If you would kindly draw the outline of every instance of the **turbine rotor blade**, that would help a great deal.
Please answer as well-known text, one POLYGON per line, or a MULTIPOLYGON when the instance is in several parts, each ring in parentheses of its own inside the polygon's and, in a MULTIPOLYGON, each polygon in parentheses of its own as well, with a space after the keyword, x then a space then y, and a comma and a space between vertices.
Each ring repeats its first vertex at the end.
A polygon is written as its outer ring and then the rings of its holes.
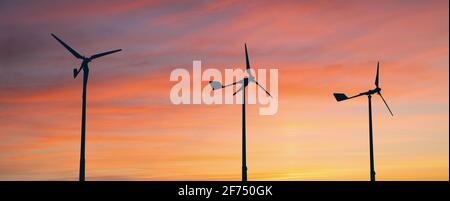
POLYGON ((391 115, 393 116, 393 114, 390 108, 387 103, 379 91, 378 94, 381 98, 385 104, 391 115))
POLYGON ((377 70, 376 75, 375 84, 378 89, 379 85, 379 61, 377 64, 377 70))
POLYGON ((246 62, 246 69, 248 72, 250 68, 250 64, 248 54, 246 43, 245 44, 245 48, 246 62))
POLYGON ((247 73, 249 76, 249 78, 254 78, 253 74, 251 73, 251 69, 246 69, 247 73))
POLYGON ((266 92, 266 94, 270 96, 271 97, 272 97, 270 93, 262 86, 256 81, 252 81, 252 82, 256 82, 254 83, 256 84, 262 89, 266 92))
POLYGON ((93 55, 88 59, 92 59, 90 60, 94 59, 104 56, 117 52, 121 51, 123 49, 118 49, 110 51, 109 51, 93 55))
POLYGON ((73 55, 77 58, 79 59, 83 59, 85 58, 76 51, 68 45, 65 43, 55 35, 52 33, 51 35, 62 45, 73 55))
POLYGON ((235 95, 242 90, 245 86, 241 86, 238 90, 233 93, 233 97, 235 95))

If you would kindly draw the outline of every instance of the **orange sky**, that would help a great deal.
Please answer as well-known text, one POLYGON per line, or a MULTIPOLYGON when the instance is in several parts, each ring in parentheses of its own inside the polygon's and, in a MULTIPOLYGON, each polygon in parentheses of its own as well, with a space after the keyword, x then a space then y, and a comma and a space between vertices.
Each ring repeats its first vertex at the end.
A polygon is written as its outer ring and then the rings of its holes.
POLYGON ((232 1, 129 1, 59 2, 51 1, 1 1, 0 9, 0 180, 78 180, 81 108, 81 78, 72 79, 72 69, 80 64, 49 35, 55 33, 85 56, 120 47, 124 51, 92 62, 88 89, 87 120, 86 180, 241 180, 241 109, 240 105, 171 105, 169 98, 170 89, 176 83, 168 81, 171 69, 184 68, 192 71, 192 60, 202 60, 202 68, 243 68, 245 64, 243 44, 248 43, 252 66, 256 68, 279 68, 279 109, 275 116, 259 116, 257 104, 248 106, 247 121, 247 161, 249 180, 369 180, 369 163, 367 98, 361 98, 339 103, 332 97, 332 92, 358 93, 372 88, 376 69, 376 61, 380 61, 380 81, 383 92, 395 115, 391 117, 379 97, 373 97, 375 166, 378 180, 449 180, 449 1, 285 1, 276 4, 271 1, 236 2, 232 1))

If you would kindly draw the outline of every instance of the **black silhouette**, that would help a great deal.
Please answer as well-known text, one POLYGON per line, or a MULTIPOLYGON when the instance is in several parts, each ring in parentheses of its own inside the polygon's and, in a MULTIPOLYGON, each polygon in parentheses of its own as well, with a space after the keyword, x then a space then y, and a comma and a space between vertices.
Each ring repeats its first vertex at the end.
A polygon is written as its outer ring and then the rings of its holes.
POLYGON ((80 164, 79 181, 85 181, 85 135, 86 113, 86 89, 88 80, 89 70, 88 63, 97 58, 110 54, 121 51, 121 49, 114 50, 93 55, 90 57, 85 57, 81 55, 76 51, 65 43, 63 41, 53 34, 51 34, 56 40, 66 48, 69 52, 78 59, 82 59, 81 66, 77 69, 73 69, 73 74, 74 80, 82 69, 83 71, 83 81, 82 104, 82 113, 81 136, 81 145, 80 164))
POLYGON ((381 89, 379 86, 379 63, 378 61, 377 67, 377 71, 375 80, 375 84, 376 88, 372 90, 366 91, 354 96, 348 97, 345 94, 341 93, 334 93, 334 95, 337 101, 342 101, 361 96, 366 95, 368 96, 369 114, 369 131, 370 153, 370 171, 371 181, 374 182, 375 180, 375 171, 374 164, 373 145, 373 141, 372 120, 372 113, 371 98, 373 94, 378 94, 381 98, 385 104, 391 115, 393 116, 393 114, 387 103, 383 97, 381 93, 381 89))
POLYGON ((242 181, 247 181, 247 177, 246 154, 246 106, 245 89, 248 85, 250 81, 254 83, 262 89, 271 97, 272 97, 270 93, 256 81, 254 76, 251 74, 247 48, 246 44, 245 44, 246 66, 246 71, 248 75, 248 77, 244 77, 243 79, 224 86, 219 82, 215 81, 211 81, 209 82, 213 90, 224 88, 229 86, 233 86, 237 84, 241 84, 241 87, 236 91, 232 94, 235 95, 241 91, 243 92, 242 115, 242 181))

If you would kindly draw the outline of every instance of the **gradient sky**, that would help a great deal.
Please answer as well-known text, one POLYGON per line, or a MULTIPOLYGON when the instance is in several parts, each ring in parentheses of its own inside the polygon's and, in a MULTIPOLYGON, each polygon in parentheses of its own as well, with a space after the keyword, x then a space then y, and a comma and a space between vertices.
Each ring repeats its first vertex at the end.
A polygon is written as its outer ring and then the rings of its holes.
POLYGON ((49 35, 55 33, 82 54, 89 55, 110 49, 123 48, 122 52, 91 62, 88 91, 87 118, 86 180, 241 180, 241 107, 237 105, 171 105, 169 98, 170 89, 176 83, 168 81, 171 69, 184 68, 192 71, 192 60, 202 60, 203 68, 244 68, 243 44, 247 42, 253 68, 279 68, 279 110, 275 116, 259 116, 257 105, 248 106, 248 162, 249 180, 369 180, 368 114, 366 97, 337 103, 331 93, 338 92, 353 94, 372 88, 377 60, 381 62, 380 81, 383 92, 395 115, 391 117, 379 97, 373 97, 375 162, 378 180, 449 180, 449 2, 445 0, 398 1, 266 1, 89 1, 0 1, 0 180, 78 180, 82 79, 72 79, 72 69, 80 64, 49 35))

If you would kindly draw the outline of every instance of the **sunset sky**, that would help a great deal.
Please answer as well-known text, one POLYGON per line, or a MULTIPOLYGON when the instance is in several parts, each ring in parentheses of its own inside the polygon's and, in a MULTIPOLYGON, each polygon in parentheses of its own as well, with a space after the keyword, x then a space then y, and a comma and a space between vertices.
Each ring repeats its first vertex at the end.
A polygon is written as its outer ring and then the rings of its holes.
POLYGON ((449 4, 448 0, 386 1, 108 1, 0 1, 0 180, 77 180, 79 169, 82 77, 73 80, 72 69, 81 63, 50 36, 53 32, 85 56, 118 48, 124 51, 91 62, 87 101, 86 180, 241 180, 241 107, 237 105, 173 105, 170 101, 170 88, 177 83, 169 81, 171 71, 176 68, 192 69, 192 60, 202 60, 202 68, 245 68, 244 43, 248 45, 252 68, 279 68, 279 112, 272 116, 258 115, 258 105, 247 106, 247 163, 249 180, 369 180, 369 151, 367 97, 337 103, 332 92, 344 92, 351 95, 373 88, 377 61, 380 61, 380 87, 394 114, 390 116, 379 96, 373 97, 374 148, 377 180, 449 180, 449 4))

